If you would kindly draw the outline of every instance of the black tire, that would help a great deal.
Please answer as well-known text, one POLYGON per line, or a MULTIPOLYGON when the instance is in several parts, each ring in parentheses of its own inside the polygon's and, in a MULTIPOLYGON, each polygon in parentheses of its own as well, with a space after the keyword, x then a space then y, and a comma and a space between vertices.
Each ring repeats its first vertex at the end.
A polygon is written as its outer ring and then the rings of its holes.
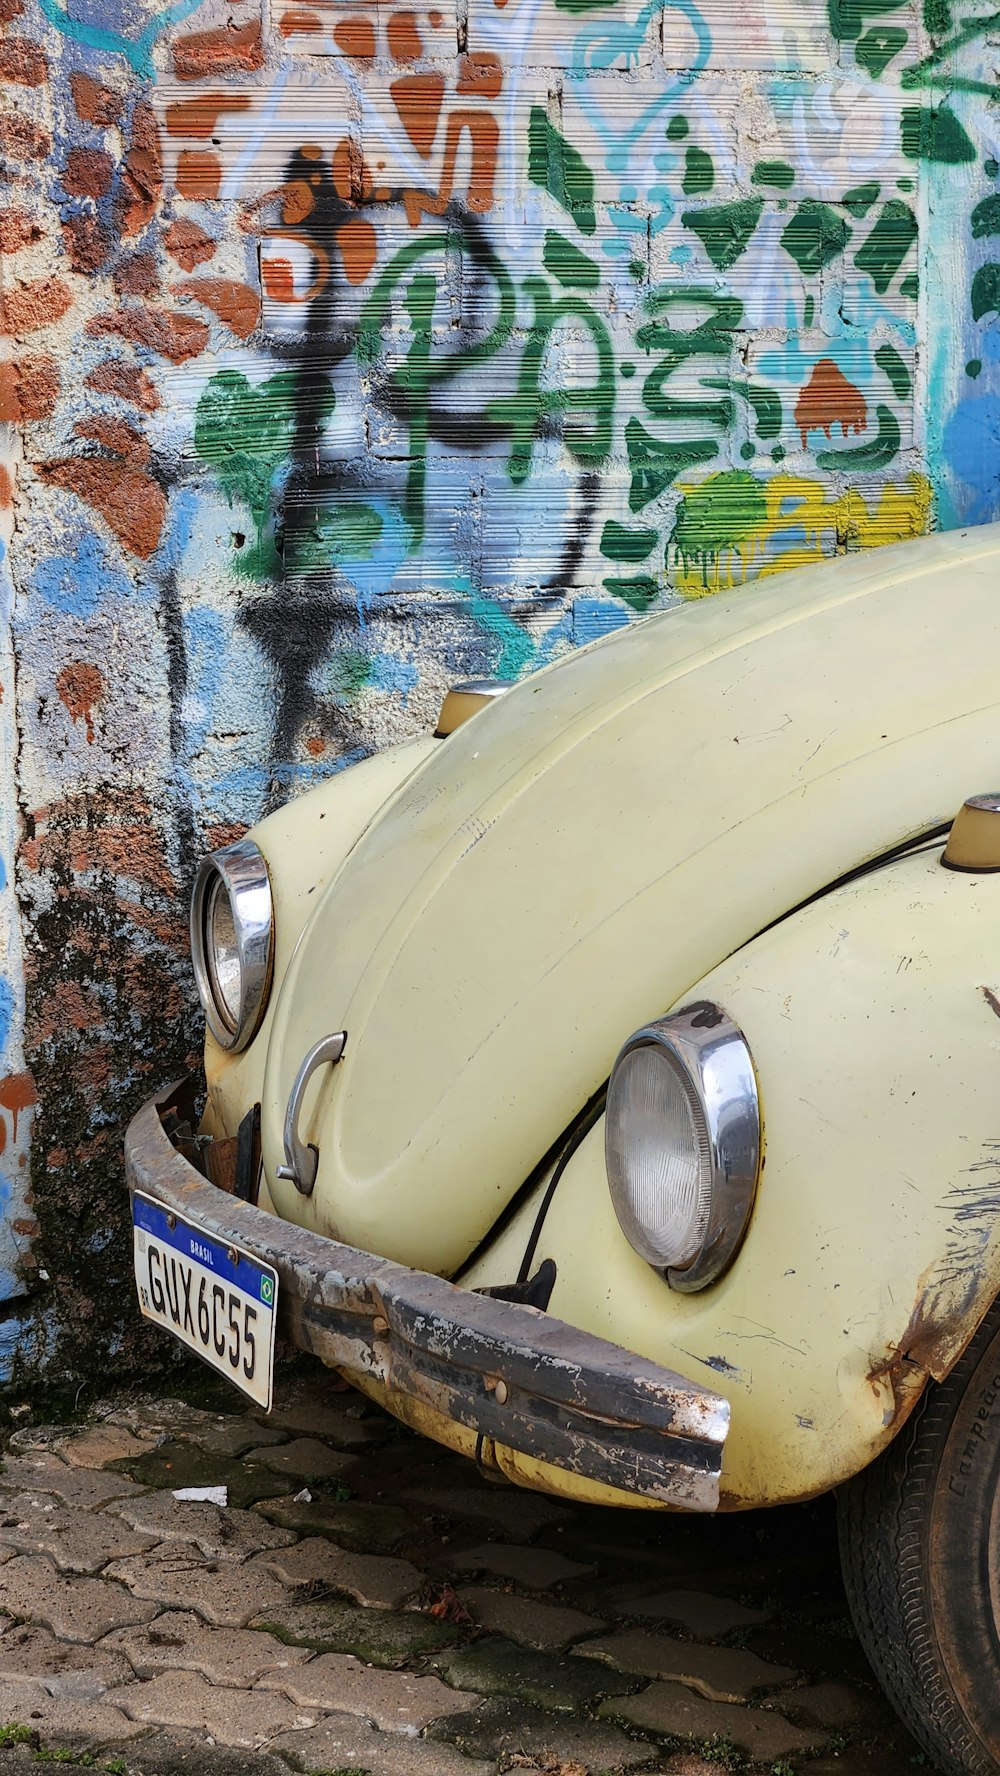
POLYGON ((858 1635, 876 1675, 903 1722, 938 1767, 954 1776, 997 1776, 1000 1771, 1000 1303, 995 1303, 975 1338, 945 1383, 930 1384, 912 1417, 886 1453, 838 1493, 840 1553, 846 1591, 858 1635))

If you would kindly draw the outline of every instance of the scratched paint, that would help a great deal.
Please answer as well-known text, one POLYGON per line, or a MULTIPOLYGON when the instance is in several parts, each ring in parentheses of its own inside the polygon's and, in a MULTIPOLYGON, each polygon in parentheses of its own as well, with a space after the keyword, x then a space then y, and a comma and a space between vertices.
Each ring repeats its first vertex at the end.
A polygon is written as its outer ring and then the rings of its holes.
POLYGON ((8 167, 0 215, 0 536, 0 770, 8 787, 0 829, 0 1304, 12 1302, 0 1351, 78 1363, 78 1324, 123 1361, 143 1348, 121 1337, 119 1131, 130 1106, 189 1057, 195 1032, 184 952, 183 903, 199 853, 234 836, 277 802, 379 747, 431 726, 443 689, 458 676, 523 675, 650 612, 835 554, 1000 512, 1000 150, 988 19, 967 5, 876 0, 434 0, 427 8, 293 0, 0 0, 0 146, 8 167), (18 1331, 26 1291, 45 1334, 18 1331), (63 1283, 57 1299, 39 1288, 40 1269, 63 1283))

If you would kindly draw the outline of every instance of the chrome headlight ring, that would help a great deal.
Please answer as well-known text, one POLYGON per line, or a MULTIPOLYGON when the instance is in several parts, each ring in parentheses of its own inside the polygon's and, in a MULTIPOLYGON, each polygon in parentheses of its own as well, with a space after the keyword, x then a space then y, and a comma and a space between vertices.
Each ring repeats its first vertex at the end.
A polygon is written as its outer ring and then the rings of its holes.
POLYGON ((270 989, 273 957, 273 910, 271 889, 266 860, 251 839, 243 839, 206 857, 199 868, 192 897, 190 923, 192 958, 197 987, 211 1035, 226 1051, 239 1052, 249 1044, 261 1023, 270 989))
POLYGON ((750 1050, 742 1033, 721 1008, 702 1000, 636 1031, 621 1050, 610 1077, 605 1124, 607 1174, 613 1205, 629 1244, 679 1292, 694 1292, 715 1280, 732 1261, 745 1235, 756 1188, 761 1152, 761 1122, 757 1085, 750 1050))

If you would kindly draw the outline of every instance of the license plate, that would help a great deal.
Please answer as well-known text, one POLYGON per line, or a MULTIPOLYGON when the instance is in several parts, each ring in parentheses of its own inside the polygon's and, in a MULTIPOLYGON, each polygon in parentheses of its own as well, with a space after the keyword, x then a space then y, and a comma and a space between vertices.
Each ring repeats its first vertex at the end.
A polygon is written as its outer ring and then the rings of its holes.
POLYGON ((276 1272, 240 1247, 221 1241, 150 1199, 136 1193, 133 1198, 134 1265, 140 1308, 145 1316, 171 1333, 267 1411, 271 1408, 278 1281, 276 1272))

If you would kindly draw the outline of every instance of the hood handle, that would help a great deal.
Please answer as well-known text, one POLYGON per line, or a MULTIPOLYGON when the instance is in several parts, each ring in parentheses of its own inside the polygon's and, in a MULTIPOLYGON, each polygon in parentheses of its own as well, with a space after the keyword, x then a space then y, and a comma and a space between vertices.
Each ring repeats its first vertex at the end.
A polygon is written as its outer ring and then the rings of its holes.
POLYGON ((303 1060, 293 1083, 286 1110, 283 1132, 283 1143, 286 1163, 276 1168, 276 1178, 292 1181, 299 1192, 307 1196, 312 1193, 317 1175, 319 1154, 315 1145, 303 1143, 298 1132, 298 1121, 305 1091, 312 1074, 322 1065, 328 1062, 335 1065, 341 1058, 346 1047, 347 1033, 343 1031, 323 1038, 310 1049, 303 1060))

